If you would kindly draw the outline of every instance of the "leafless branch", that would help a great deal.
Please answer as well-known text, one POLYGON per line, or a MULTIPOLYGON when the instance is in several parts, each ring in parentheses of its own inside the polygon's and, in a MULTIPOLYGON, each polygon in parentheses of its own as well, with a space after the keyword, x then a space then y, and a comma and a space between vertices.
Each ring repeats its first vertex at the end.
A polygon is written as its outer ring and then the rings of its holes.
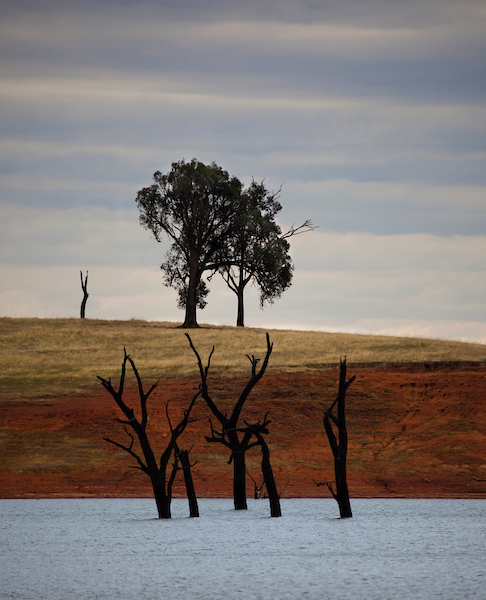
POLYGON ((210 366, 211 359, 216 347, 213 346, 209 356, 207 366, 203 368, 202 362, 199 354, 194 346, 192 341, 188 333, 185 334, 190 344, 191 349, 192 349, 196 356, 199 368, 201 379, 204 384, 206 381, 210 366))
POLYGON ((280 491, 278 495, 279 499, 282 498, 283 495, 290 482, 290 478, 289 478, 286 484, 282 490, 280 491))
POLYGON ((133 436, 125 429, 126 433, 131 437, 131 443, 129 447, 122 444, 111 439, 112 438, 104 437, 103 439, 108 442, 123 450, 129 454, 137 460, 139 467, 134 467, 140 469, 146 473, 148 473, 148 469, 141 459, 132 449, 133 444, 134 440, 133 436))
POLYGON ((281 235, 281 239, 286 239, 295 235, 299 235, 299 234, 308 232, 318 228, 318 226, 314 226, 311 220, 307 219, 302 225, 298 226, 292 225, 290 229, 285 233, 281 235))

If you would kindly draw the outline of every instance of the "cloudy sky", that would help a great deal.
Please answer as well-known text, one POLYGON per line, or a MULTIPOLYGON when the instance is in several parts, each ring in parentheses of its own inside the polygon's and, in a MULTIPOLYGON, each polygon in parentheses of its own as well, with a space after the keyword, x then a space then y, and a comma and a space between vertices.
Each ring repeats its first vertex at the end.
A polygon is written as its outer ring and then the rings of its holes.
MULTIPOLYGON (((173 290, 163 287, 160 268, 168 243, 158 244, 139 224, 134 200, 138 190, 151 184, 154 170, 168 171, 173 160, 214 161, 247 184, 263 178, 270 189, 282 188, 280 222, 283 228, 310 218, 319 229, 291 240, 295 270, 293 285, 274 305, 260 311, 255 289, 246 296, 246 325, 412 335, 486 341, 486 5, 483 0, 237 0, 83 0, 1 0, 0 13, 0 316, 77 317, 82 296, 78 271, 89 269, 87 317, 109 319, 183 320, 173 290)), ((235 324, 236 296, 214 277, 208 307, 199 314, 199 323, 235 324)))

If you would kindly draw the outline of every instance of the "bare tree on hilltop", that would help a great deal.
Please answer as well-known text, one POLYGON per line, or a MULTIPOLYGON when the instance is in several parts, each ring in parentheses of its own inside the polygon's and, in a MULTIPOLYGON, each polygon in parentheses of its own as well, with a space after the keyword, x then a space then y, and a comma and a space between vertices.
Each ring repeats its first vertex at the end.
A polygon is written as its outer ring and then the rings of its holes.
POLYGON ((88 272, 87 270, 86 275, 84 281, 83 280, 83 275, 82 271, 80 271, 81 283, 82 290, 84 295, 83 298, 80 309, 80 318, 83 319, 85 318, 85 313, 86 305, 89 295, 87 289, 88 276, 88 272))

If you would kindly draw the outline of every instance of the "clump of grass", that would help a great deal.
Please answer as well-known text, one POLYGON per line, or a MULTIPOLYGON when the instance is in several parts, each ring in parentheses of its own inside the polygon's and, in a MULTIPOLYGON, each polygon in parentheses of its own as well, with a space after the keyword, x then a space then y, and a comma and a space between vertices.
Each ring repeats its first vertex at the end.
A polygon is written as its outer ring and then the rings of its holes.
MULTIPOLYGON (((2 398, 39 398, 87 390, 99 385, 96 376, 119 378, 124 346, 134 359, 143 379, 198 377, 197 363, 184 334, 189 333, 204 362, 215 345, 211 368, 211 375, 232 377, 249 374, 248 354, 263 358, 266 348, 265 329, 205 326, 195 330, 182 330, 174 323, 136 321, 108 321, 84 319, 24 319, 0 318, 0 393, 2 398)), ((347 354, 349 364, 364 363, 376 363, 381 364, 444 361, 486 361, 486 345, 417 338, 284 330, 268 330, 274 347, 268 372, 300 372, 321 370, 335 365, 347 354)))

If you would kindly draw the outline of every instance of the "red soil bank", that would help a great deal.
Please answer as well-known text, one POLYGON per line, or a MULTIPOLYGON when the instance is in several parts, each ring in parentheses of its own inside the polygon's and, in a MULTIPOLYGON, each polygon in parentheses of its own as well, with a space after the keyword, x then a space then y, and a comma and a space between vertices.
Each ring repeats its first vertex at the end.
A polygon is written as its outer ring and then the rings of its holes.
MULTIPOLYGON (((348 460, 348 480, 351 497, 431 497, 486 498, 486 364, 435 364, 381 366, 348 365, 348 377, 356 373, 357 379, 348 390, 347 407, 349 441, 348 460)), ((151 497, 150 480, 140 471, 132 468, 136 463, 124 452, 103 441, 104 436, 127 442, 122 426, 113 420, 120 415, 112 398, 100 387, 87 394, 75 394, 30 402, 2 401, 2 427, 0 431, 0 498, 56 497, 151 497)), ((268 411, 271 421, 268 441, 275 476, 283 497, 329 497, 328 489, 313 482, 333 480, 333 462, 322 422, 322 410, 330 405, 337 392, 338 370, 296 374, 272 374, 270 368, 246 403, 242 417, 250 421, 262 419, 268 411)), ((209 412, 203 401, 198 399, 193 414, 198 421, 190 424, 180 440, 180 447, 192 448, 193 472, 198 497, 230 497, 232 488, 231 465, 226 464, 229 456, 224 446, 206 443, 204 436, 209 434, 209 412)), ((161 380, 149 401, 150 427, 154 448, 162 450, 168 430, 164 406, 170 400, 169 411, 175 422, 199 385, 196 379, 161 380)), ((230 408, 247 381, 243 379, 209 379, 210 391, 218 406, 230 408)), ((250 474, 259 481, 259 454, 256 448, 247 457, 250 474)), ((125 400, 138 411, 137 390, 127 387, 125 400)), ((178 476, 174 488, 174 497, 184 495, 182 477, 178 476)), ((253 482, 248 478, 248 497, 253 494, 253 482)))

